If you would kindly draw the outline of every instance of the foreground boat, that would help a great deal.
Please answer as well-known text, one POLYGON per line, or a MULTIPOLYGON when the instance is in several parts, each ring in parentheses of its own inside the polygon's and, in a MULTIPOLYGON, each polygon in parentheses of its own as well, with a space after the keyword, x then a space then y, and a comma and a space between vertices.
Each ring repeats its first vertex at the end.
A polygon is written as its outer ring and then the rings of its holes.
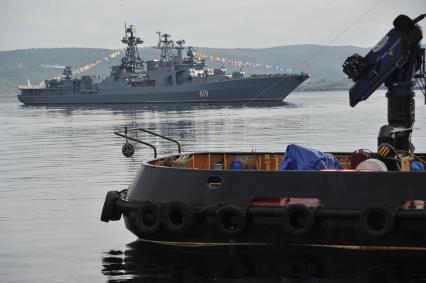
MULTIPOLYGON (((254 153, 220 152, 180 153, 180 146, 178 142, 178 154, 154 159, 144 163, 129 188, 120 192, 110 191, 106 197, 101 217, 102 221, 118 220, 123 216, 126 227, 141 239, 159 243, 195 245, 237 245, 286 244, 321 245, 341 245, 403 247, 426 247, 426 173, 424 169, 426 153, 415 153, 410 140, 414 121, 413 77, 424 79, 424 50, 418 46, 423 34, 417 24, 425 15, 412 20, 402 14, 394 22, 394 27, 365 58, 356 54, 345 60, 344 71, 356 82, 350 93, 350 101, 352 106, 365 99, 385 81, 388 88, 388 124, 380 128, 377 153, 360 150, 349 153, 336 153, 326 154, 291 145, 285 153, 254 153)), ((156 147, 129 135, 134 131, 143 131, 162 137, 145 129, 126 129, 116 134, 127 139, 122 152, 127 157, 134 155, 134 147, 129 141, 139 142, 152 147, 156 155, 156 147)))
POLYGON ((134 34, 135 28, 131 26, 126 29, 122 42, 127 44, 126 54, 121 60, 121 65, 111 67, 111 75, 101 82, 97 76, 90 76, 74 77, 71 66, 66 67, 60 79, 46 80, 43 86, 38 87, 30 86, 21 86, 18 100, 25 104, 72 104, 145 103, 196 103, 261 102, 270 101, 281 102, 297 87, 310 76, 304 73, 296 74, 268 74, 247 76, 242 70, 227 74, 224 68, 211 69, 206 66, 204 59, 200 58, 193 47, 188 47, 186 58, 182 55, 185 41, 181 40, 176 42, 170 40, 170 35, 159 33, 159 42, 157 48, 162 51, 159 59, 145 62, 140 58, 137 45, 144 42, 134 34))
MULTIPOLYGON (((143 164, 130 188, 120 192, 109 192, 107 202, 114 200, 113 205, 104 207, 103 220, 118 220, 122 213, 127 228, 141 239, 173 243, 255 244, 276 243, 311 244, 401 246, 399 245, 426 246, 426 189, 426 172, 416 172, 296 171, 280 171, 278 167, 282 159, 283 153, 197 153, 193 154, 180 154, 152 160, 143 164), (230 169, 233 160, 246 160, 243 170, 230 169), (223 169, 210 169, 221 161, 225 161, 223 169)), ((334 154, 346 168, 350 153, 334 154)), ((418 157, 426 158, 425 154, 418 157)))

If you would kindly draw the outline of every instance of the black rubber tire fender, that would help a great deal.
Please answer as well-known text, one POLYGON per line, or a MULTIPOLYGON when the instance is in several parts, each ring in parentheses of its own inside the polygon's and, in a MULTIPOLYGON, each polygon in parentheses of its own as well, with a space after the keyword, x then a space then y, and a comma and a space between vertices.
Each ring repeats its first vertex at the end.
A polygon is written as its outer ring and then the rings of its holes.
POLYGON ((301 204, 291 204, 284 207, 282 214, 281 221, 283 227, 286 232, 294 236, 300 236, 307 235, 314 227, 316 223, 316 218, 314 212, 309 208, 305 205, 301 204), (299 220, 302 219, 302 222, 299 220))
POLYGON ((184 233, 195 224, 195 216, 191 208, 186 204, 182 202, 172 201, 165 206, 163 210, 162 216, 163 226, 167 231, 175 233, 184 233))
POLYGON ((102 211, 101 216, 101 221, 106 222, 112 221, 116 221, 120 220, 122 212, 115 206, 115 201, 119 196, 119 192, 115 191, 110 191, 108 192, 107 192, 102 211))
POLYGON ((136 216, 136 224, 140 233, 144 235, 151 235, 157 233, 160 228, 162 223, 161 210, 160 205, 155 202, 147 201, 141 204, 137 211, 136 216))
POLYGON ((374 206, 363 209, 360 214, 359 219, 359 225, 362 231, 368 235, 373 238, 379 238, 383 237, 387 235, 394 229, 395 223, 395 217, 391 210, 385 206, 377 205, 379 206, 374 206), (380 218, 379 220, 383 222, 378 229, 374 227, 372 221, 374 221, 373 217, 374 218, 380 218))
POLYGON ((245 210, 237 206, 233 205, 225 205, 218 208, 216 212, 216 225, 219 230, 226 235, 231 236, 235 236, 239 234, 247 227, 248 221, 247 215, 245 210))

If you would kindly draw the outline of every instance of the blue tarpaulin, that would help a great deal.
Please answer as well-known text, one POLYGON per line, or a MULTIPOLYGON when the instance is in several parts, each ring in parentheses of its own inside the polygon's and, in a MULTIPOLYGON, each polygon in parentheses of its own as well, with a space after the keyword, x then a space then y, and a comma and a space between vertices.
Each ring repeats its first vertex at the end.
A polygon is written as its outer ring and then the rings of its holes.
POLYGON ((418 161, 412 161, 411 164, 411 170, 414 171, 425 171, 425 169, 423 163, 422 163, 418 161))
POLYGON ((287 147, 284 159, 280 165, 280 170, 309 170, 332 169, 343 169, 342 165, 338 162, 334 156, 330 154, 321 152, 320 151, 294 144, 287 145, 287 147))

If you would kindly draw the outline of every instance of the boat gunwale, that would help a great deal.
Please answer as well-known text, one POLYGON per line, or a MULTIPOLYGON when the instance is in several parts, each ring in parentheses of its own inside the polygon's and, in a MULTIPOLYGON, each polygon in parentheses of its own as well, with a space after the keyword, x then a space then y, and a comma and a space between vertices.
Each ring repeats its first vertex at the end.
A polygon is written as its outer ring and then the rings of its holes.
MULTIPOLYGON (((265 172, 287 173, 306 173, 310 172, 333 173, 345 174, 343 173, 354 174, 422 174, 426 174, 426 171, 407 171, 409 172, 401 171, 359 171, 343 169, 343 170, 335 169, 327 170, 285 170, 247 169, 236 170, 230 169, 210 169, 202 168, 180 167, 166 166, 153 164, 154 162, 158 162, 168 157, 176 157, 189 154, 191 155, 214 154, 244 155, 267 154, 280 154, 282 157, 286 152, 266 152, 228 151, 201 151, 197 152, 184 152, 173 154, 168 154, 157 156, 157 158, 149 159, 142 161, 141 166, 156 169, 168 169, 172 170, 174 169, 179 170, 207 172, 234 172, 238 173, 255 172, 265 172)), ((325 152, 337 156, 349 156, 354 152, 325 152)), ((426 157, 426 153, 418 153, 415 155, 424 158, 426 157)))

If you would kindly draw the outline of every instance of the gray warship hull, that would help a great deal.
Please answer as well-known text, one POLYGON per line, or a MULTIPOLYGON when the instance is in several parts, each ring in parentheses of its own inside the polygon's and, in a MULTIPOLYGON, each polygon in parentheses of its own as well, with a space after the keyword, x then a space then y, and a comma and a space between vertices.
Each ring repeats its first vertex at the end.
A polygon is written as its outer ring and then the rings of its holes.
POLYGON ((99 86, 99 91, 83 93, 79 92, 74 93, 73 89, 23 88, 18 96, 19 101, 27 105, 31 105, 38 104, 42 105, 53 104, 86 104, 151 103, 192 103, 239 102, 243 103, 248 102, 253 102, 274 101, 281 102, 297 87, 309 76, 297 75, 283 75, 269 75, 236 79, 232 79, 225 81, 197 82, 179 85, 167 86, 145 86, 143 87, 131 86, 126 82, 120 82, 104 81, 99 86))

